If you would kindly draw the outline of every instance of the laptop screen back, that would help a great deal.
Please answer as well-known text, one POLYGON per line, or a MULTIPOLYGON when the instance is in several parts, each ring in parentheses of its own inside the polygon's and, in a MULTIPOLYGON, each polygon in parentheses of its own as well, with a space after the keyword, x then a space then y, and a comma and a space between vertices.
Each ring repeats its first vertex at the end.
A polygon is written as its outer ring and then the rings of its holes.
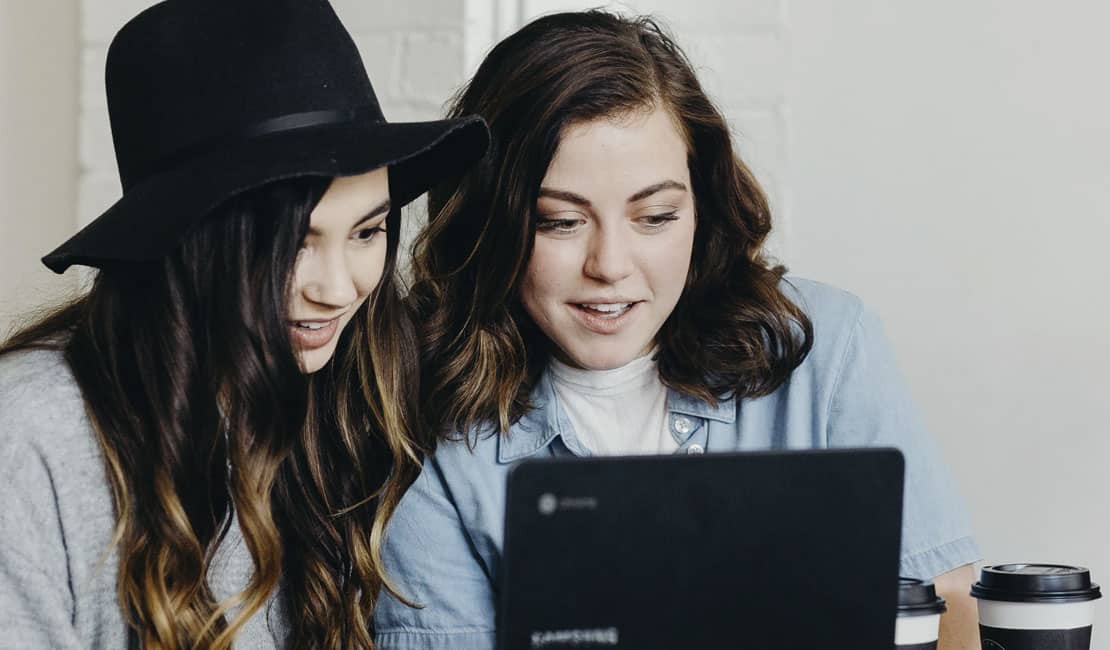
POLYGON ((525 461, 511 470, 508 487, 504 556, 499 597, 499 645, 505 649, 540 648, 842 648, 888 650, 893 646, 902 503, 903 459, 899 451, 868 449, 541 460, 525 461))

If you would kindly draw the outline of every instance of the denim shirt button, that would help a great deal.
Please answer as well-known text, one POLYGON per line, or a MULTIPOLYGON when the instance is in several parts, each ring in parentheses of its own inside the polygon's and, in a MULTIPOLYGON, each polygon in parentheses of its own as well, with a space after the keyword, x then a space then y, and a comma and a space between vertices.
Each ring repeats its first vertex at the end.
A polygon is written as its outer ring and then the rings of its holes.
POLYGON ((675 416, 673 423, 674 429, 680 434, 687 434, 691 432, 693 428, 693 422, 688 418, 684 416, 675 416))
POLYGON ((692 455, 701 454, 705 453, 704 447, 699 444, 692 444, 687 448, 686 453, 692 455))

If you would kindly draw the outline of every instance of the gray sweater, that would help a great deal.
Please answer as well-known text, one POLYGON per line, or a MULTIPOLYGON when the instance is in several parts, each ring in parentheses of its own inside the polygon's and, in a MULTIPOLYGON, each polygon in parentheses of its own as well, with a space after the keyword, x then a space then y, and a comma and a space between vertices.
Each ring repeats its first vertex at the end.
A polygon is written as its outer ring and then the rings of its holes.
MULTIPOLYGON (((116 595, 117 554, 109 548, 115 520, 102 454, 86 415, 80 392, 60 352, 29 351, 0 356, 0 648, 114 649, 127 647, 127 633, 116 595)), ((251 559, 235 522, 217 553, 208 576, 216 598, 224 599, 245 588, 253 569, 251 559)), ((271 597, 270 604, 253 617, 237 636, 235 648, 279 648, 287 630, 287 619, 281 611, 280 598, 271 597)))

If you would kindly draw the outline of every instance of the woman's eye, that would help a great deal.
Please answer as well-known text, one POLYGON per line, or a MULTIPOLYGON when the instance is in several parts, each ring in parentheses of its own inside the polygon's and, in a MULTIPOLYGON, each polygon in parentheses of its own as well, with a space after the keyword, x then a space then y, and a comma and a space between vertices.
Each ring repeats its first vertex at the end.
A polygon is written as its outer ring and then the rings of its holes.
POLYGON ((536 227, 538 231, 564 233, 569 233, 574 231, 582 223, 582 219, 568 218, 552 218, 538 217, 536 227))
POLYGON ((373 240, 374 237, 380 232, 385 232, 384 228, 379 226, 375 228, 367 228, 361 229, 355 232, 352 237, 357 241, 361 243, 367 243, 373 240))
POLYGON ((641 223, 652 228, 657 228, 661 227, 667 223, 672 221, 676 221, 679 217, 675 212, 668 212, 670 213, 665 213, 650 215, 646 215, 640 218, 641 223))

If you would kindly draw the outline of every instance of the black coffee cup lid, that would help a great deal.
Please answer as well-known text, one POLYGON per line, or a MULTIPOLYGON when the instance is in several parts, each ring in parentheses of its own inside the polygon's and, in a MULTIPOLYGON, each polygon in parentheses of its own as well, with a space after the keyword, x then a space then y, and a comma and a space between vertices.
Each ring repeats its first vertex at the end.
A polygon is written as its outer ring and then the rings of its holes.
POLYGON ((984 567, 981 571, 980 580, 972 586, 971 595, 979 599, 1014 602, 1041 602, 1052 603, 1090 601, 1101 597, 1100 586, 1092 583, 1089 570, 1082 567, 1052 564, 1036 564, 1016 563, 984 567))
POLYGON ((947 609, 945 599, 936 594, 935 585, 931 582, 913 578, 899 577, 898 616, 919 616, 944 613, 947 609))

